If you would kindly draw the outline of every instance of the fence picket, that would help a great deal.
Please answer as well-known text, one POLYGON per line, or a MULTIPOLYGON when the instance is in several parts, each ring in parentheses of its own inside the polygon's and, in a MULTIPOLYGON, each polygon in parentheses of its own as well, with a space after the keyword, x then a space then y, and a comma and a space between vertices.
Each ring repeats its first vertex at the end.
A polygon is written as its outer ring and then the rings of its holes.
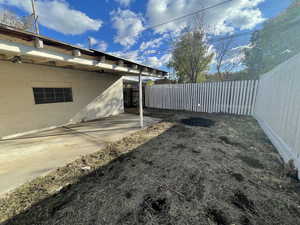
POLYGON ((200 84, 200 88, 201 102, 201 106, 200 111, 203 112, 205 111, 204 104, 204 84, 202 83, 200 84))
POLYGON ((228 102, 229 90, 230 92, 229 87, 229 82, 225 81, 227 82, 223 82, 224 86, 224 92, 223 105, 224 103, 223 111, 221 112, 226 113, 228 112, 228 102))
POLYGON ((208 82, 205 86, 204 84, 205 91, 204 92, 204 103, 205 111, 203 112, 208 112, 208 82))
POLYGON ((207 88, 207 112, 210 113, 210 98, 209 97, 211 89, 211 83, 208 83, 207 88))
POLYGON ((222 95, 221 104, 222 104, 221 108, 221 112, 224 113, 225 113, 226 107, 226 97, 227 91, 226 86, 227 88, 227 82, 222 82, 222 87, 223 85, 222 90, 222 95))
POLYGON ((218 112, 217 111, 218 105, 218 83, 217 81, 214 85, 214 97, 215 95, 214 99, 215 97, 214 106, 214 113, 218 112))
POLYGON ((196 84, 176 84, 156 85, 145 88, 145 103, 146 107, 166 109, 177 110, 183 110, 199 112, 217 113, 221 112, 229 114, 250 115, 253 113, 259 82, 252 80, 250 81, 235 81, 215 82, 211 82, 196 84))
POLYGON ((216 83, 212 83, 212 107, 211 112, 214 113, 215 111, 215 102, 216 98, 215 91, 215 87, 216 83))
POLYGON ((193 104, 192 107, 192 111, 196 111, 196 102, 197 104, 196 95, 196 86, 195 85, 197 84, 192 84, 193 90, 193 102, 192 100, 193 104))
POLYGON ((222 98, 222 84, 223 83, 219 82, 217 84, 217 94, 218 92, 217 97, 217 112, 218 114, 221 110, 222 104, 221 100, 222 98))
POLYGON ((259 82, 257 79, 255 82, 253 94, 253 101, 251 107, 251 116, 254 112, 254 110, 256 102, 256 97, 258 89, 259 82))
POLYGON ((240 99, 241 87, 241 83, 239 80, 237 83, 237 98, 236 105, 237 103, 236 110, 236 114, 239 115, 240 105, 240 99))
POLYGON ((242 115, 242 110, 243 106, 242 108, 243 100, 243 93, 244 85, 244 81, 240 81, 240 85, 239 100, 239 110, 238 114, 241 115, 242 115))
POLYGON ((214 104, 212 104, 214 96, 213 95, 213 88, 212 83, 210 83, 209 88, 209 93, 208 97, 209 101, 209 111, 207 112, 211 113, 212 111, 212 105, 214 104))
POLYGON ((236 82, 234 81, 231 85, 231 94, 230 99, 231 97, 230 102, 230 110, 231 110, 230 112, 231 114, 235 114, 235 104, 234 106, 235 102, 235 96, 236 82))
POLYGON ((212 111, 210 112, 214 113, 215 112, 216 102, 216 87, 215 89, 216 83, 212 83, 212 111))
POLYGON ((190 100, 190 105, 188 110, 191 111, 193 111, 193 103, 194 99, 193 90, 193 84, 189 84, 190 88, 190 97, 191 95, 190 100))
POLYGON ((234 82, 228 82, 227 85, 227 94, 226 109, 226 113, 230 114, 231 112, 231 104, 232 88, 232 83, 234 82))
POLYGON ((239 113, 239 108, 240 92, 240 81, 238 81, 236 82, 236 86, 235 97, 236 95, 235 102, 235 114, 238 115, 239 113))
POLYGON ((244 97, 245 99, 244 94, 245 96, 246 82, 244 81, 242 81, 241 99, 240 110, 240 115, 243 115, 244 113, 244 97))
POLYGON ((245 105, 245 115, 248 115, 248 106, 249 96, 249 92, 251 88, 252 81, 247 81, 247 88, 246 92, 245 105))
POLYGON ((242 115, 243 105, 242 106, 243 102, 243 98, 244 86, 244 81, 241 81, 240 84, 240 90, 239 105, 239 113, 237 114, 242 115))
POLYGON ((219 113, 220 107, 220 99, 221 87, 220 82, 217 82, 216 85, 216 93, 217 91, 216 98, 216 103, 217 101, 216 108, 216 113, 219 113))
POLYGON ((235 112, 236 106, 236 95, 237 83, 235 80, 232 84, 232 104, 231 102, 232 108, 231 106, 232 110, 232 114, 236 114, 236 110, 235 112))
POLYGON ((246 115, 245 110, 245 103, 246 95, 247 83, 248 85, 247 81, 243 81, 244 85, 243 90, 242 102, 241 106, 242 110, 241 111, 241 115, 246 115))

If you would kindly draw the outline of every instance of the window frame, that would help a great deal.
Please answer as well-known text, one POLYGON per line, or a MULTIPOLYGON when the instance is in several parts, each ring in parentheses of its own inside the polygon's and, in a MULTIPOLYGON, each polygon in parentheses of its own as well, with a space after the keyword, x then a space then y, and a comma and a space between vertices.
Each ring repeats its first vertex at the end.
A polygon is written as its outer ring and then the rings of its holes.
POLYGON ((73 92, 72 87, 32 87, 33 94, 34 100, 35 105, 47 104, 62 103, 67 103, 74 102, 73 92))

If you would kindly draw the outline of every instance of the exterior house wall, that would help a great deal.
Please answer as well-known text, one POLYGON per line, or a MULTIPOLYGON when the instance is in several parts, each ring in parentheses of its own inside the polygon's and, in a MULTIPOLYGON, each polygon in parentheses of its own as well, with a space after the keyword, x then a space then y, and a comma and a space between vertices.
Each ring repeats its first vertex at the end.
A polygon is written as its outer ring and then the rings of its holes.
POLYGON ((123 99, 123 93, 122 80, 121 76, 112 74, 102 74, 94 72, 90 72, 53 67, 28 64, 14 64, 10 62, 0 61, 0 137, 56 126, 62 125, 68 123, 76 123, 82 121, 91 120, 118 114, 124 112, 123 99), (72 87, 73 97, 73 102, 44 104, 35 104, 33 92, 33 87, 51 87, 55 88, 64 87, 72 87))

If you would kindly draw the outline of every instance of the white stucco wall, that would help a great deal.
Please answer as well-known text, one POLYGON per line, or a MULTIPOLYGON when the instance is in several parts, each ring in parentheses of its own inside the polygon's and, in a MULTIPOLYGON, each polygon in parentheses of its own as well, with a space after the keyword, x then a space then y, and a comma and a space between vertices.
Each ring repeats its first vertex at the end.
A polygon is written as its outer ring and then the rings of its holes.
POLYGON ((77 122, 91 120, 118 114, 124 112, 123 101, 122 77, 114 74, 102 74, 98 73, 52 67, 29 64, 14 64, 10 62, 0 61, 0 137, 31 131, 64 124, 71 122, 75 123, 77 122), (32 87, 72 87, 73 97, 73 102, 63 103, 40 104, 35 105, 32 87))

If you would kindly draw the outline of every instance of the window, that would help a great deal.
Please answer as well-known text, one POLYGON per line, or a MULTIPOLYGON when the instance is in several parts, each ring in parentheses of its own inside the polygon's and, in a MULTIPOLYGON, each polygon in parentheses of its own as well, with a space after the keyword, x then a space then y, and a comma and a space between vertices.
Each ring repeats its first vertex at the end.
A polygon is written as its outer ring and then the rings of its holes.
POLYGON ((35 104, 41 104, 54 103, 69 102, 73 102, 72 89, 73 88, 33 88, 34 97, 35 101, 35 104))

